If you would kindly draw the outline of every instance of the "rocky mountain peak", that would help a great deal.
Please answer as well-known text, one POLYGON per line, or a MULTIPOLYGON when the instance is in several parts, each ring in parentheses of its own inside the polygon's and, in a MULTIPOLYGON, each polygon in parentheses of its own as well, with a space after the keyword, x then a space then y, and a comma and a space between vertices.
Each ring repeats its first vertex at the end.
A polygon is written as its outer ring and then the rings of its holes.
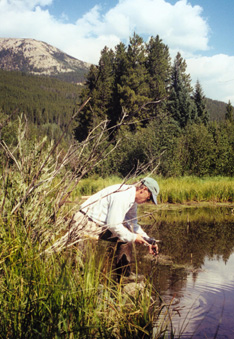
POLYGON ((30 73, 38 75, 44 75, 55 76, 62 73, 78 72, 83 73, 87 73, 90 66, 91 65, 87 63, 74 58, 68 55, 57 48, 50 45, 44 42, 32 39, 1 38, 0 39, 0 68, 10 71, 16 70, 30 73))

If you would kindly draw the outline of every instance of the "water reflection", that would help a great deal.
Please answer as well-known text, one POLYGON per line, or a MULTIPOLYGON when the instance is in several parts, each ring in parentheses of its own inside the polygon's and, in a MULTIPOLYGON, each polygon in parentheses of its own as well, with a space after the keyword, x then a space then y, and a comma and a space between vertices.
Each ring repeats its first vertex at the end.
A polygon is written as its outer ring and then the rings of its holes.
POLYGON ((191 208, 178 211, 160 211, 153 226, 146 226, 150 235, 154 235, 163 240, 161 251, 158 261, 151 261, 143 251, 138 254, 139 262, 139 270, 152 279, 153 284, 162 297, 165 304, 169 305, 175 337, 190 338, 234 338, 234 252, 234 217, 231 212, 231 208, 213 208, 199 209, 191 208))
MULTIPOLYGON (((233 253, 225 264, 223 260, 216 257, 211 260, 206 258, 201 272, 197 273, 195 280, 193 273, 188 274, 186 281, 183 285, 180 290, 176 289, 177 311, 173 315, 173 326, 176 334, 182 333, 181 337, 186 338, 215 338, 216 332, 218 333, 218 338, 234 338, 234 326, 233 322, 234 312, 233 304, 234 300, 234 275, 233 271, 234 259, 233 253)), ((173 286, 164 294, 164 300, 170 300, 175 294, 173 286)))

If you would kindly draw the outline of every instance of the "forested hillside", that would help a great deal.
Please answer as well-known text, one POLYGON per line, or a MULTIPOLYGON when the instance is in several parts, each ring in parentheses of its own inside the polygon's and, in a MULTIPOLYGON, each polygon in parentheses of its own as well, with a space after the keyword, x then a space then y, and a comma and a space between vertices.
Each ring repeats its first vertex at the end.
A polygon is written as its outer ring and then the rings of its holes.
MULTIPOLYGON (((42 135, 46 135, 50 138, 55 138, 59 136, 66 126, 79 100, 81 86, 76 85, 54 79, 48 77, 27 75, 27 74, 20 72, 11 72, 0 70, 0 107, 3 112, 8 115, 15 111, 16 112, 12 118, 15 119, 17 115, 24 113, 31 124, 35 126, 34 131, 37 134, 42 135)), ((68 133, 70 138, 72 134, 74 126, 70 126, 68 133)))
POLYGON ((205 103, 206 101, 206 106, 209 113, 210 119, 212 121, 220 121, 225 120, 226 106, 228 105, 225 103, 217 100, 213 100, 209 98, 206 98, 205 103))

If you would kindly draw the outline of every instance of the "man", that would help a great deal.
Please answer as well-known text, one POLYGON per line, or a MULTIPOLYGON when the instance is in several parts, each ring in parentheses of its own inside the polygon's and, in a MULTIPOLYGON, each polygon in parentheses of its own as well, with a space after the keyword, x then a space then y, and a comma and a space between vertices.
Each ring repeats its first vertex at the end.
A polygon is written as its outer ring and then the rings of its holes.
POLYGON ((159 253, 157 244, 150 245, 147 241, 151 238, 145 233, 137 222, 137 205, 151 201, 157 205, 157 196, 159 192, 159 187, 157 181, 149 177, 140 180, 142 181, 135 185, 131 185, 119 184, 107 187, 87 199, 81 206, 79 211, 74 214, 70 231, 70 238, 69 242, 75 243, 78 238, 83 238, 91 235, 95 235, 100 239, 117 242, 117 267, 119 275, 124 271, 125 275, 130 275, 130 270, 129 264, 131 260, 132 243, 146 244, 149 248, 149 253, 154 255, 159 253))

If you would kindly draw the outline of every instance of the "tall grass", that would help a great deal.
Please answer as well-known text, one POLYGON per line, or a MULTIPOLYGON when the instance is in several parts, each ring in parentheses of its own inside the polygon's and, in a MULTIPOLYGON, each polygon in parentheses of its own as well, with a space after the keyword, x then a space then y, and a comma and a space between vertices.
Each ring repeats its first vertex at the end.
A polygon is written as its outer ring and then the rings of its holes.
MULTIPOLYGON (((160 192, 158 198, 158 203, 170 203, 174 204, 177 203, 181 204, 189 202, 215 202, 219 203, 228 202, 234 202, 234 178, 230 177, 224 177, 220 176, 214 177, 196 177, 192 176, 186 177, 163 178, 159 176, 151 175, 151 176, 158 181, 160 188, 160 192)), ((104 179, 96 176, 80 180, 80 184, 73 193, 73 199, 77 199, 77 197, 90 195, 109 185, 115 184, 123 182, 123 179, 117 176, 112 176, 104 179)), ((141 180, 142 175, 134 180, 141 180)), ((126 183, 132 183, 132 180, 131 180, 126 183)))
MULTIPOLYGON (((7 155, 1 159, 0 202, 0 338, 137 338, 149 338, 151 333, 156 309, 152 304, 150 289, 146 286, 143 291, 138 292, 133 296, 123 293, 121 284, 116 285, 112 266, 104 255, 97 258, 95 247, 87 242, 81 243, 79 248, 74 248, 49 256, 43 255, 43 250, 68 227, 69 219, 73 212, 74 205, 60 204, 70 191, 73 182, 77 180, 77 173, 72 173, 66 163, 67 156, 57 152, 51 152, 53 145, 44 140, 39 143, 27 143, 25 128, 20 123, 19 128, 18 146, 12 147, 1 143, 7 155)), ((91 157, 86 149, 84 156, 78 155, 84 162, 80 168, 86 173, 84 166, 91 157)), ((81 184, 81 194, 91 193, 98 187, 83 190, 81 184)), ((88 179, 84 181, 87 185, 88 179)))
POLYGON ((159 182, 161 190, 159 198, 160 202, 165 203, 177 203, 210 201, 215 202, 234 202, 234 178, 224 177, 210 177, 200 178, 191 176, 191 177, 172 178, 164 179, 159 179, 159 182))
POLYGON ((53 256, 45 257, 39 255, 40 247, 37 242, 33 242, 27 233, 21 231, 23 224, 18 219, 16 224, 11 223, 10 229, 3 234, 1 245, 0 296, 0 338, 137 338, 149 338, 152 331, 153 323, 156 314, 153 306, 149 286, 140 292, 136 292, 134 297, 122 292, 122 285, 114 283, 112 268, 107 265, 105 256, 97 258, 96 244, 85 242, 81 248, 74 248, 53 256))

